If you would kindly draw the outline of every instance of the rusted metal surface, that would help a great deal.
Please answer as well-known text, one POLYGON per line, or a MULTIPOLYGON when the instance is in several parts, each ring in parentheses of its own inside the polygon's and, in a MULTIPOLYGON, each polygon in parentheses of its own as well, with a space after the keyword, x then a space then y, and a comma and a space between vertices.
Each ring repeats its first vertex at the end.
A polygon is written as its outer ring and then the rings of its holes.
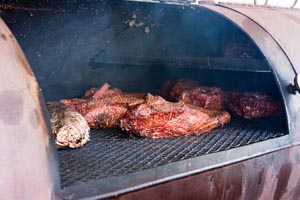
POLYGON ((33 73, 27 61, 16 40, 12 34, 0 18, 0 72, 1 76, 0 83, 0 127, 1 131, 0 148, 1 153, 0 158, 0 194, 7 199, 58 199, 60 188, 57 161, 54 146, 54 141, 50 133, 46 112, 43 105, 43 100, 41 96, 40 91, 33 73))
POLYGON ((209 171, 196 175, 165 183, 155 186, 111 198, 123 200, 138 199, 150 200, 155 199, 192 199, 205 200, 209 199, 220 200, 249 200, 258 199, 262 200, 267 199, 272 199, 277 200, 281 199, 298 200, 300 196, 300 181, 299 177, 300 173, 300 146, 296 146, 291 148, 279 151, 263 156, 243 162, 209 171))

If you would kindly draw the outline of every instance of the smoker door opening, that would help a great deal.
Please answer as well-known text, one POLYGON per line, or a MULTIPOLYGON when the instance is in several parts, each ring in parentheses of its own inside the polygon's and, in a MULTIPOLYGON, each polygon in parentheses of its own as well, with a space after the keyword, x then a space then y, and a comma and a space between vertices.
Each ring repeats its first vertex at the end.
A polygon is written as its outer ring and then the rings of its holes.
MULTIPOLYGON (((230 123, 221 128, 217 128, 207 133, 198 135, 161 139, 152 139, 135 136, 130 135, 119 128, 115 128, 96 130, 91 130, 91 141, 80 149, 66 149, 58 151, 60 159, 60 165, 62 181, 62 186, 66 187, 99 179, 125 175, 130 173, 147 169, 186 159, 252 144, 288 134, 287 130, 285 117, 273 117, 258 119, 247 120, 238 118, 233 115, 230 123)), ((271 73, 210 71, 178 69, 169 69, 167 73, 186 78, 206 76, 208 82, 202 82, 206 85, 218 86, 227 89, 236 89, 232 91, 258 91, 270 93, 274 87, 276 92, 276 86, 271 73), (234 81, 228 84, 227 80, 234 81)), ((136 91, 143 92, 150 91, 154 94, 158 94, 157 88, 153 87, 154 80, 146 77, 158 77, 162 68, 158 68, 156 74, 152 71, 150 76, 144 76, 144 83, 152 87, 133 88, 132 91, 136 91)), ((124 92, 132 90, 124 88, 124 92)), ((200 78, 201 82, 206 79, 200 78)))
MULTIPOLYGON (((117 2, 101 1, 101 3, 81 2, 72 5, 52 4, 46 3, 45 6, 52 6, 52 11, 34 13, 34 17, 23 17, 27 14, 21 11, 13 18, 8 14, 3 16, 19 41, 36 75, 46 101, 54 101, 62 99, 81 97, 88 88, 99 87, 106 82, 126 92, 137 92, 150 93, 158 95, 162 85, 165 81, 182 79, 197 80, 201 85, 221 87, 224 91, 253 92, 262 92, 277 98, 282 99, 271 67, 249 37, 230 22, 218 15, 200 7, 129 2, 117 2)), ((204 134, 164 139, 152 139, 129 135, 118 128, 91 130, 91 141, 79 149, 68 149, 58 150, 62 187, 65 188, 106 178, 120 176, 184 160, 257 143, 289 134, 285 116, 248 120, 237 118, 233 116, 231 122, 224 127, 215 129, 204 134)))

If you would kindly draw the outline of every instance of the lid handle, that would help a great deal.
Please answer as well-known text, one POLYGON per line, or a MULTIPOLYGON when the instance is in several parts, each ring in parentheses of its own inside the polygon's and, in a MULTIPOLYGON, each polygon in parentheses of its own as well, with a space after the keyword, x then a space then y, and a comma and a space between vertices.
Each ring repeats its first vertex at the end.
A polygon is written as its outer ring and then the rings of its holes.
POLYGON ((298 93, 300 93, 300 75, 299 73, 295 76, 294 81, 294 85, 292 84, 291 83, 288 87, 289 91, 293 94, 296 94, 298 90, 298 93))

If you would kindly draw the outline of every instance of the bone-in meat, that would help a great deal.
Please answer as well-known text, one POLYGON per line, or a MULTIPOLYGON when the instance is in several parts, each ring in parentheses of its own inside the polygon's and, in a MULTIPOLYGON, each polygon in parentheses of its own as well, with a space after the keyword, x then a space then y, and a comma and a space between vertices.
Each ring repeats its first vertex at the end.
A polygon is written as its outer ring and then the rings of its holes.
POLYGON ((281 101, 273 98, 265 94, 257 92, 228 92, 226 95, 226 102, 227 106, 231 113, 232 113, 237 116, 248 119, 267 117, 275 116, 279 116, 283 114, 283 106, 281 101))
POLYGON ((228 112, 213 111, 189 105, 182 102, 174 103, 166 101, 162 97, 149 94, 148 95, 145 102, 130 110, 125 114, 121 120, 120 125, 121 128, 129 133, 151 138, 164 138, 178 136, 184 136, 194 134, 200 134, 211 130, 217 127, 223 126, 230 121, 230 116, 228 112))
POLYGON ((51 127, 55 137, 56 146, 59 148, 67 147, 76 148, 82 146, 89 141, 89 133, 90 129, 85 118, 74 109, 66 106, 59 102, 50 102, 46 103, 50 117, 51 127))

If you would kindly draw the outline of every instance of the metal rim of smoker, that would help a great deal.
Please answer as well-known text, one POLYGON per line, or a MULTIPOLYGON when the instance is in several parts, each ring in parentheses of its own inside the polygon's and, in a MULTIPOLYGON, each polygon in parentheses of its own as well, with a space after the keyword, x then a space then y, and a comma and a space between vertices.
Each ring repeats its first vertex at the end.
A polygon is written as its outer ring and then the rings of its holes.
MULTIPOLYGON (((296 123, 291 123, 299 120, 299 114, 293 111, 300 109, 299 100, 299 94, 293 95, 287 90, 287 86, 293 82, 296 72, 293 63, 292 55, 283 50, 289 47, 282 48, 280 41, 273 37, 271 32, 265 27, 239 11, 233 6, 229 7, 205 4, 200 4, 204 7, 226 18, 242 29, 254 42, 262 52, 272 67, 277 83, 282 95, 286 109, 286 114, 288 123, 289 135, 237 148, 185 160, 168 164, 154 168, 137 172, 122 176, 106 178, 80 185, 72 186, 67 188, 62 191, 63 195, 66 199, 95 199, 116 196, 123 193, 132 191, 179 178, 185 177, 191 175, 219 167, 238 162, 299 144, 300 133, 296 132, 300 127, 296 123)), ((260 12, 268 8, 256 8, 260 10, 258 12, 255 8, 251 8, 251 13, 260 12)), ((277 13, 276 9, 269 12, 277 13)), ((283 26, 279 22, 277 26, 283 26)), ((297 35, 292 36, 291 37, 297 37, 297 35)), ((276 21, 274 18, 271 19, 276 21)))
POLYGON ((0 81, 1 85, 0 92, 0 128, 1 132, 0 149, 1 153, 0 160, 0 171, 1 183, 0 191, 1 195, 8 199, 58 199, 60 194, 60 185, 58 167, 58 161, 56 149, 53 136, 50 132, 50 126, 48 116, 43 98, 41 92, 34 75, 17 41, 0 17, 0 69, 1 77, 0 81))
MULTIPOLYGON (((0 23, 1 38, 0 45, 2 45, 1 52, 8 57, 0 60, 2 68, 1 69, 4 75, 9 72, 11 78, 4 86, 1 92, 8 88, 23 91, 19 94, 26 103, 23 114, 31 116, 30 111, 35 110, 35 117, 30 119, 38 119, 40 126, 28 126, 29 122, 23 119, 22 123, 15 126, 4 126, 5 136, 2 140, 8 143, 15 144, 19 141, 18 148, 12 147, 14 155, 22 155, 29 151, 31 156, 18 157, 18 163, 14 163, 14 166, 22 166, 22 172, 26 172, 25 167, 35 163, 31 171, 37 169, 36 173, 39 176, 32 176, 32 173, 24 173, 20 176, 14 179, 19 185, 23 192, 23 197, 42 194, 49 195, 53 198, 60 198, 56 195, 62 195, 67 199, 93 199, 113 196, 157 184, 194 174, 258 156, 295 145, 299 145, 300 139, 299 125, 293 121, 299 122, 299 113, 294 111, 300 110, 299 99, 299 94, 293 95, 288 92, 287 87, 293 80, 296 74, 297 64, 294 57, 295 55, 287 50, 296 48, 297 43, 287 43, 283 44, 285 37, 289 37, 289 41, 297 40, 297 34, 290 34, 274 35, 272 29, 263 23, 261 25, 247 16, 248 14, 252 14, 252 18, 257 12, 267 11, 271 15, 273 12, 272 19, 276 21, 279 28, 284 29, 284 24, 278 22, 288 22, 287 25, 295 23, 293 16, 286 14, 293 11, 285 10, 285 15, 276 15, 280 11, 263 8, 250 8, 252 13, 247 13, 247 8, 231 7, 201 4, 201 6, 213 11, 227 18, 247 33, 250 37, 263 53, 273 69, 275 77, 285 103, 287 120, 288 120, 289 135, 233 149, 189 159, 134 173, 118 177, 112 177, 81 185, 70 187, 62 191, 58 191, 59 186, 57 160, 54 145, 54 141, 49 132, 49 120, 46 114, 44 101, 40 96, 36 80, 24 56, 11 33, 3 23, 0 23), (26 181, 30 181, 36 185, 40 183, 39 187, 34 187, 32 184, 28 185, 26 181), (28 136, 30 143, 20 139, 28 136), (280 17, 286 18, 287 21, 275 19, 280 17)), ((1 191, 10 192, 9 194, 15 194, 20 192, 12 190, 8 184, 4 184, 1 191)), ((300 29, 296 25, 293 30, 299 33, 300 29)), ((5 147, 1 145, 1 152, 5 152, 5 147)), ((6 165, 2 165, 2 173, 5 168, 6 165)), ((297 12, 292 14, 300 16, 297 12)), ((265 23, 269 20, 263 19, 265 23)), ((14 158, 7 155, 9 159, 14 158)))
MULTIPOLYGON (((18 149, 13 146, 10 150, 7 145, 1 147, 1 152, 12 154, 6 156, 1 165, 1 172, 9 173, 21 166, 22 170, 17 171, 13 179, 19 187, 9 187, 12 179, 2 180, 4 184, 0 189, 8 195, 20 193, 23 198, 32 198, 41 194, 46 198, 59 198, 59 194, 68 199, 97 199, 116 195, 172 180, 241 161, 299 144, 300 140, 299 123, 292 123, 299 121, 299 112, 294 112, 300 109, 299 100, 299 94, 294 95, 289 93, 287 86, 292 83, 299 67, 294 54, 288 50, 297 49, 297 42, 291 43, 284 43, 285 37, 289 37, 288 41, 297 41, 297 34, 284 34, 284 31, 280 34, 273 34, 272 23, 268 24, 268 19, 257 19, 254 15, 261 16, 256 12, 272 14, 272 20, 276 21, 277 30, 284 30, 285 27, 296 23, 294 16, 299 16, 299 12, 286 10, 281 11, 264 8, 246 8, 230 6, 221 6, 202 4, 201 6, 213 11, 231 21, 247 33, 262 52, 271 65, 285 104, 289 131, 289 135, 237 148, 193 158, 130 174, 124 176, 107 178, 72 187, 59 191, 57 157, 53 139, 49 131, 49 120, 46 114, 45 105, 39 90, 34 76, 19 46, 4 23, 0 23, 0 41, 2 56, 0 68, 3 76, 9 75, 9 82, 3 77, 4 83, 1 92, 11 89, 15 91, 23 91, 18 93, 26 104, 22 116, 32 116, 27 118, 23 117, 20 124, 12 126, 3 124, 3 135, 2 140, 9 144, 18 144, 18 149), (5 165, 10 159, 16 159, 14 166, 5 165), (32 123, 35 118, 37 123, 32 123), (32 170, 35 170, 33 176, 32 170)), ((299 33, 300 27, 294 26, 294 32, 299 33)))

